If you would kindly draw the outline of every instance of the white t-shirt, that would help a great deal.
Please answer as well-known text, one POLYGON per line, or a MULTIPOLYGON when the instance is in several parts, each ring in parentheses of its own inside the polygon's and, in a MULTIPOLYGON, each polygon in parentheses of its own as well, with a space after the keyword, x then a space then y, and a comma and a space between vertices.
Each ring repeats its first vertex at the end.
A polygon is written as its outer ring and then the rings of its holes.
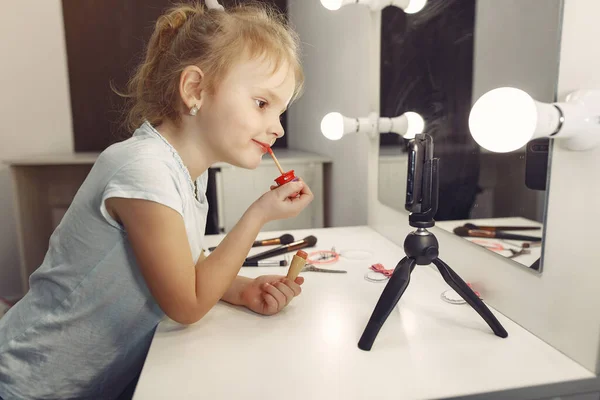
POLYGON ((123 227, 109 216, 103 201, 111 197, 145 199, 168 206, 182 215, 194 261, 198 260, 202 249, 208 206, 205 192, 208 176, 206 171, 194 184, 175 149, 148 123, 144 123, 129 139, 111 146, 102 152, 79 190, 60 224, 52 234, 48 251, 42 264, 30 277, 30 291, 0 321, 0 398, 112 399, 118 396, 141 369, 156 327, 164 315, 149 291, 138 267, 123 227))

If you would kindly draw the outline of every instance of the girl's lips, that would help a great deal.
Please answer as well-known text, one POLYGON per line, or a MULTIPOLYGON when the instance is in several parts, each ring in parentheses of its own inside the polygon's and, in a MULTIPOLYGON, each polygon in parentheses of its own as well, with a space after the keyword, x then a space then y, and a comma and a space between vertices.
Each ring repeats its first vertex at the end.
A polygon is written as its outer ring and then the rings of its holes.
POLYGON ((254 142, 262 149, 264 153, 267 153, 270 147, 270 146, 266 144, 253 139, 254 142))

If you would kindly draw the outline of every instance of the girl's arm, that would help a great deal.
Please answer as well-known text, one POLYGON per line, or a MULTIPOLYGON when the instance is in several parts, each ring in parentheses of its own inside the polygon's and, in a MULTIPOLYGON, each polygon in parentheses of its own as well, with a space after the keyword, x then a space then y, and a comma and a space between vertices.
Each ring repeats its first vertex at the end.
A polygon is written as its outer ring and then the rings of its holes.
POLYGON ((168 206, 147 200, 116 197, 108 198, 105 202, 107 210, 112 217, 123 225, 140 269, 150 291, 165 314, 174 321, 184 324, 190 324, 199 320, 224 296, 235 301, 229 290, 262 226, 268 221, 296 216, 301 211, 312 201, 313 195, 308 187, 301 181, 288 183, 266 193, 249 207, 242 217, 214 251, 206 258, 199 257, 198 262, 194 265, 183 219, 179 213, 168 206), (301 196, 292 198, 292 194, 299 192, 301 196))
MULTIPOLYGON (((224 294, 221 298, 221 300, 234 305, 243 305, 240 295, 242 288, 252 281, 252 279, 239 275, 238 274, 224 294)), ((200 262, 207 257, 202 249, 198 262, 200 262)))
MULTIPOLYGON (((212 308, 231 286, 264 222, 258 207, 251 206, 217 248, 206 258, 200 257, 198 263, 194 265, 183 219, 179 213, 164 205, 145 200, 118 198, 111 198, 106 200, 107 209, 115 219, 123 224, 139 265, 150 291, 165 314, 174 321, 184 324, 190 324, 199 320, 212 308)), ((231 301, 235 297, 230 294, 231 301)))

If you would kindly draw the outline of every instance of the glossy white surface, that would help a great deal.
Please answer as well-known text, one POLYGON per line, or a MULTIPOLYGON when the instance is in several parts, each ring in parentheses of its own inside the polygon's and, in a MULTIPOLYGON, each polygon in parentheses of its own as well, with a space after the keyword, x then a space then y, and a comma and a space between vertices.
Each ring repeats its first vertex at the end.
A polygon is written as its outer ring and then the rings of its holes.
MULTIPOLYGON (((363 278, 371 264, 379 262, 392 269, 404 255, 403 250, 368 227, 290 231, 297 240, 311 234, 318 238, 316 249, 329 249, 333 246, 343 254, 349 250, 368 250, 373 256, 363 260, 342 259, 330 268, 348 270, 347 274, 304 273, 303 293, 278 315, 267 317, 256 315, 242 308, 219 303, 198 323, 184 328, 168 320, 159 325, 140 378, 134 399, 235 399, 239 398, 254 399, 426 399, 471 394, 593 377, 591 373, 500 314, 492 310, 509 333, 507 340, 496 337, 482 319, 468 305, 452 305, 441 300, 440 295, 448 287, 434 268, 419 266, 414 270, 409 287, 383 327, 370 353, 358 349, 357 343, 385 284, 368 282, 363 278)), ((240 273, 250 277, 274 273, 285 275, 286 267, 246 268, 240 273)), ((208 236, 206 247, 217 244, 222 236, 208 236)), ((279 236, 282 232, 261 233, 260 239, 279 236)))

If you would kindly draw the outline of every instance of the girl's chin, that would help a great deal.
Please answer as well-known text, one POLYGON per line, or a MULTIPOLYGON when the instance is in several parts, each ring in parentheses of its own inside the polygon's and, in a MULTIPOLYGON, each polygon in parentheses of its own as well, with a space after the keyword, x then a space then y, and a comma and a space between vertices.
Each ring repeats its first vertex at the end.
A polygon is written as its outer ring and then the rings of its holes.
POLYGON ((256 169, 260 164, 262 160, 262 156, 254 154, 254 155, 243 158, 239 158, 229 163, 235 166, 240 168, 249 169, 256 169))

